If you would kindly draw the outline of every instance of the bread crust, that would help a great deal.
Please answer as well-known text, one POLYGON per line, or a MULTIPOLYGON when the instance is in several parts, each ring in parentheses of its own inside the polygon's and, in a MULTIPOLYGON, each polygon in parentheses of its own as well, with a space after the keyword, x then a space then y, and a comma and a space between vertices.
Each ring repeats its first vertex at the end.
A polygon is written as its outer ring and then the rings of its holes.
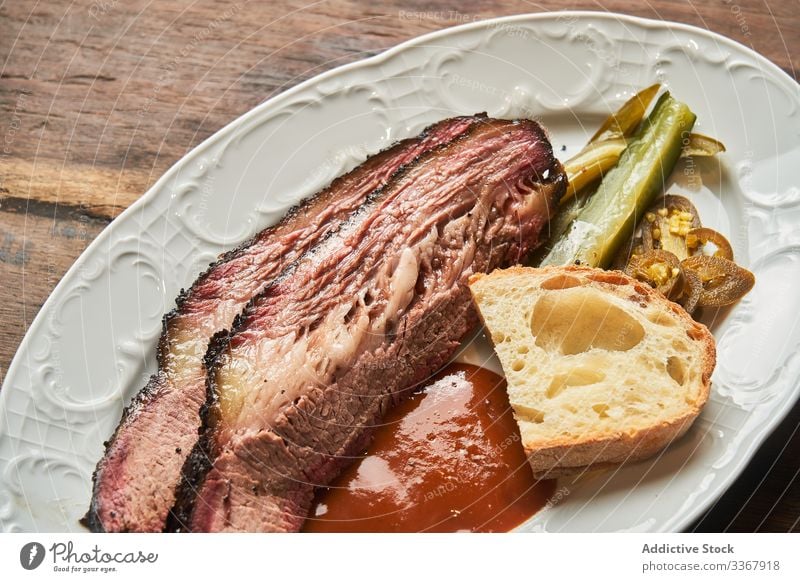
POLYGON ((643 429, 590 436, 584 439, 569 437, 534 443, 522 441, 535 478, 547 479, 571 475, 591 469, 618 465, 622 463, 641 461, 654 455, 685 434, 699 414, 709 397, 712 373, 716 363, 716 350, 714 338, 706 326, 696 321, 679 305, 671 301, 658 291, 632 278, 620 271, 608 271, 575 265, 571 266, 534 268, 518 266, 488 274, 477 274, 472 276, 469 282, 471 287, 486 277, 511 276, 534 276, 541 281, 555 275, 577 275, 590 280, 604 290, 622 296, 625 287, 624 297, 632 298, 631 289, 643 306, 653 302, 675 316, 685 328, 690 339, 701 346, 701 371, 698 398, 683 415, 661 420, 658 424, 643 429))

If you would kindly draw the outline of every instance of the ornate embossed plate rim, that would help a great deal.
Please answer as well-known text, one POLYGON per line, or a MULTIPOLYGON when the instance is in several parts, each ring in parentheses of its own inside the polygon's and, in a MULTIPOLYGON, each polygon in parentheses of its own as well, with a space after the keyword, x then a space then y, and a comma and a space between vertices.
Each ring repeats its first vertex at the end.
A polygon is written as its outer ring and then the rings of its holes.
MULTIPOLYGON (((669 29, 709 38, 719 45, 728 46, 758 63, 774 76, 796 89, 794 82, 776 66, 750 49, 717 34, 684 24, 659 22, 625 15, 582 11, 513 16, 477 22, 438 31, 409 40, 378 55, 325 72, 263 103, 230 123, 195 148, 171 168, 139 199, 91 244, 55 288, 28 331, 7 373, 5 385, 17 374, 22 354, 29 350, 31 342, 43 324, 44 315, 50 311, 57 299, 72 282, 75 274, 111 235, 115 226, 154 202, 167 191, 166 187, 182 169, 197 161, 212 146, 228 138, 239 128, 256 119, 314 85, 358 69, 379 64, 410 48, 423 45, 458 33, 520 23, 540 23, 560 18, 591 19, 625 24, 643 29, 669 29)), ((800 392, 800 382, 792 385, 793 397, 776 410, 769 420, 752 433, 753 438, 739 452, 745 452, 726 468, 726 476, 703 496, 701 502, 690 511, 677 515, 669 522, 657 524, 657 529, 680 529, 689 524, 723 493, 748 462, 764 439, 786 415, 800 392)), ((0 408, 4 407, 6 390, 0 392, 0 408)))

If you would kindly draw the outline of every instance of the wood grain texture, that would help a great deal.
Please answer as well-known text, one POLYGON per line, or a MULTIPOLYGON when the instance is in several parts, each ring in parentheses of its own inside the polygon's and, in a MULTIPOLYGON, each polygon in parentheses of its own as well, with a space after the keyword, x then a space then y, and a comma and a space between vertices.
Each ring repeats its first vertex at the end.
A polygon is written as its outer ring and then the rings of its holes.
MULTIPOLYGON (((92 239, 115 217, 148 189, 172 164, 209 135, 265 99, 334 66, 364 58, 426 32, 494 16, 560 9, 612 11, 691 24, 724 34, 763 54, 796 79, 800 44, 800 12, 796 1, 766 0, 660 0, 641 3, 628 0, 528 2, 505 0, 350 2, 337 0, 311 3, 287 0, 264 2, 227 0, 165 1, 80 0, 41 2, 6 2, 0 5, 0 55, 4 60, 0 74, 0 176, 0 381, 25 331, 53 287, 92 239)), ((694 529, 701 531, 797 531, 800 517, 800 481, 798 477, 800 407, 796 407, 763 447, 744 475, 694 529)))

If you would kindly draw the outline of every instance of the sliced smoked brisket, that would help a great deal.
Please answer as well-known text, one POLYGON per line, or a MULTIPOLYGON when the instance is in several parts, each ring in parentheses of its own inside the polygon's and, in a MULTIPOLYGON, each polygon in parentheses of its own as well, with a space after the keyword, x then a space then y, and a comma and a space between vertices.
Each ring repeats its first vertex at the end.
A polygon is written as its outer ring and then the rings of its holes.
POLYGON ((214 334, 229 328, 248 301, 272 281, 289 264, 337 229, 365 200, 369 194, 386 183, 392 174, 422 154, 452 140, 484 116, 447 119, 430 127, 418 137, 405 140, 371 157, 358 167, 333 182, 328 188, 291 210, 281 222, 264 230, 238 248, 225 254, 204 273, 177 299, 177 307, 166 316, 158 350, 158 370, 125 411, 119 426, 107 445, 105 454, 95 470, 92 503, 84 522, 94 531, 162 531, 169 511, 175 502, 175 487, 180 481, 181 468, 196 442, 200 425, 199 410, 205 399, 205 371, 203 360, 209 342, 214 334))
POLYGON ((367 443, 372 429, 391 405, 449 361, 462 338, 478 321, 465 283, 470 275, 519 262, 537 243, 565 188, 565 176, 540 125, 532 121, 485 120, 472 125, 463 135, 417 158, 376 193, 338 231, 315 247, 250 303, 228 337, 217 337, 208 356, 208 400, 203 411, 204 432, 184 471, 187 478, 179 492, 172 525, 193 531, 297 531, 303 525, 315 487, 327 484, 367 443))

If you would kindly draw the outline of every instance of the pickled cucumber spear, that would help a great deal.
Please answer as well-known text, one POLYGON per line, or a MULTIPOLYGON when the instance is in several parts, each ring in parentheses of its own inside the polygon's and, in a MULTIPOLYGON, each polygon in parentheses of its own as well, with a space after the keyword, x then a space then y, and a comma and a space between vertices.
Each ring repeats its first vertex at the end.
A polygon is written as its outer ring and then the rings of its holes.
MULTIPOLYGON (((618 110, 607 117, 604 122, 580 152, 563 163, 569 181, 567 191, 561 201, 562 206, 574 205, 573 196, 600 179, 603 175, 617 164, 622 153, 628 145, 628 138, 633 135, 640 124, 650 104, 660 88, 660 84, 654 84, 640 91, 623 104, 618 110)), ((724 145, 717 140, 700 134, 690 133, 687 139, 682 140, 681 157, 710 157, 726 151, 724 145)))
POLYGON ((615 112, 607 117, 602 125, 591 138, 582 151, 563 164, 568 177, 568 189, 561 203, 565 203, 584 188, 598 179, 617 164, 620 156, 627 146, 626 138, 630 137, 636 130, 655 96, 660 88, 660 84, 654 84, 640 91, 628 100, 615 112))
POLYGON ((561 265, 574 263, 602 267, 607 267, 620 244, 631 236, 634 227, 640 216, 662 189, 665 181, 681 154, 683 144, 690 134, 696 118, 687 106, 671 97, 668 91, 660 97, 652 111, 622 152, 618 164, 604 176, 597 190, 577 213, 575 218, 566 230, 552 245, 549 251, 541 258, 540 265, 561 265))

